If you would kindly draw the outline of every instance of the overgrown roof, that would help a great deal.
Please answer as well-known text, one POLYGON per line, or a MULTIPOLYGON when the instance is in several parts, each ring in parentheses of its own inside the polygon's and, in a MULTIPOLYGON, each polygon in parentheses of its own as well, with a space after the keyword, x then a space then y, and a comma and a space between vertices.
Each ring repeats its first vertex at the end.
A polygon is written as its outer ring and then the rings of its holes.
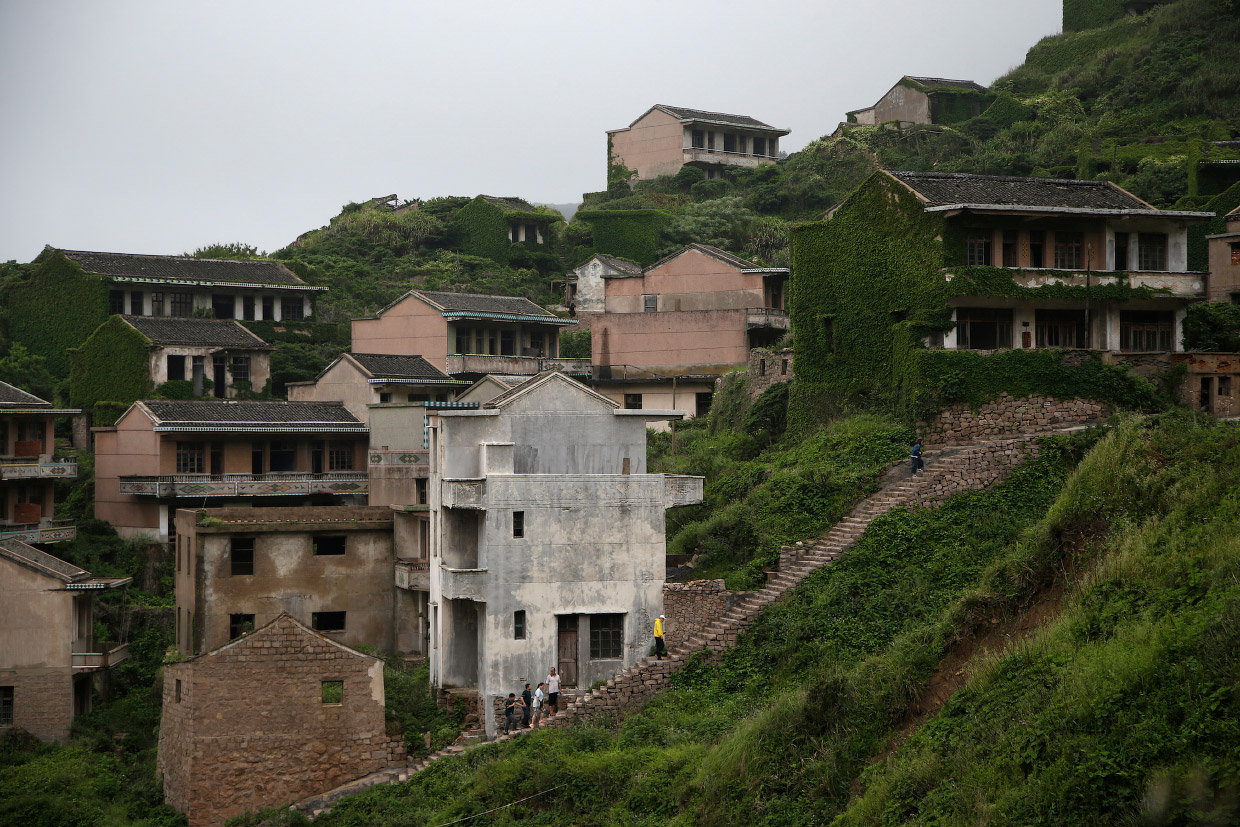
POLYGON ((203 259, 189 257, 81 251, 59 249, 60 253, 76 263, 87 273, 102 276, 140 278, 161 281, 216 283, 259 284, 278 286, 301 286, 306 284, 282 263, 274 260, 249 260, 203 259))
POLYGON ((984 92, 988 91, 986 87, 971 80, 966 80, 904 75, 904 78, 924 87, 937 87, 962 90, 984 92))
POLYGON ((42 408, 52 408, 51 403, 7 383, 0 381, 0 413, 6 408, 20 408, 25 409, 37 407, 42 408))
POLYGON ((90 579, 91 573, 77 566, 15 539, 0 540, 0 556, 6 557, 44 574, 66 582, 78 582, 90 579))
POLYGON ((444 373, 419 355, 399 355, 355 353, 349 354, 372 378, 452 380, 444 373))
POLYGON ((157 430, 206 430, 325 431, 362 432, 367 428, 338 401, 206 401, 146 400, 135 404, 142 406, 154 420, 157 430))
POLYGON ((483 195, 480 197, 489 203, 498 207, 507 212, 534 212, 538 209, 526 200, 516 197, 499 197, 483 195))
POLYGON ((124 315, 123 319, 153 343, 159 345, 179 345, 257 349, 270 349, 265 341, 234 320, 194 318, 178 318, 124 315))

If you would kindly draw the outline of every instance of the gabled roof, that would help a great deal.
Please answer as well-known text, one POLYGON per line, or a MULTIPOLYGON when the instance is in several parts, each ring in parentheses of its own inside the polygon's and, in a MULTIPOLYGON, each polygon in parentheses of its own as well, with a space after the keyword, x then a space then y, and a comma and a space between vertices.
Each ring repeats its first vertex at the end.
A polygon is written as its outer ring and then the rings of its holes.
POLYGON ((58 251, 77 264, 87 273, 127 281, 147 281, 192 284, 216 284, 265 285, 315 290, 326 289, 308 286, 281 262, 273 260, 249 260, 203 259, 189 257, 81 251, 60 249, 58 251))
MULTIPOLYGON (((269 648, 256 642, 273 635, 296 634, 311 640, 331 646, 355 656, 373 661, 380 660, 377 656, 362 652, 312 629, 285 611, 273 620, 216 648, 199 654, 180 663, 188 663, 214 657, 220 653, 235 648, 259 648, 264 650, 269 648)), ((271 651, 260 651, 256 657, 272 657, 271 651)))
POLYGON ((968 91, 988 92, 987 87, 970 80, 965 80, 905 75, 903 79, 911 81, 923 87, 943 87, 968 91))
POLYGON ((204 431, 215 432, 243 431, 262 432, 326 432, 365 433, 368 429, 338 401, 236 401, 232 400, 210 401, 146 400, 134 403, 155 425, 154 431, 167 432, 204 431))
POLYGON ((42 399, 5 382, 0 381, 0 413, 9 408, 29 409, 34 408, 52 408, 52 404, 42 399))
POLYGON ((594 254, 585 262, 574 269, 579 269, 589 263, 589 261, 597 260, 605 266, 616 271, 620 274, 625 275, 641 275, 642 269, 640 265, 632 261, 603 254, 594 254))
POLYGON ((1201 218, 1213 217, 1211 213, 1160 210, 1110 182, 1101 181, 982 175, 962 173, 895 171, 881 170, 907 187, 923 202, 927 211, 942 211, 962 209, 1031 212, 1058 212, 1103 215, 1150 215, 1201 218))
MULTIPOLYGON (((697 122, 725 126, 729 126, 784 135, 788 134, 791 130, 774 127, 749 116, 738 115, 657 104, 649 109, 631 123, 629 129, 652 111, 660 110, 683 122, 697 122)), ((609 130, 614 132, 619 130, 609 130)))
POLYGON ((708 244, 693 242, 664 257, 648 267, 644 268, 643 273, 647 273, 690 251, 695 251, 713 258, 721 262, 744 272, 787 272, 787 268, 763 268, 734 254, 708 244))
POLYGON ((468 384, 459 380, 454 380, 419 355, 401 355, 355 353, 344 355, 357 363, 362 370, 372 379, 384 379, 425 380, 439 382, 448 382, 461 385, 468 384))
POLYGON ((620 408, 618 404, 557 370, 546 370, 484 403, 482 407, 486 409, 497 409, 505 407, 520 398, 553 381, 560 381, 568 383, 576 390, 600 400, 613 409, 620 408))
POLYGON ((89 572, 71 563, 67 562, 16 539, 0 540, 0 558, 5 558, 48 577, 59 580, 69 588, 78 589, 102 589, 119 587, 128 584, 133 578, 96 578, 89 572))
POLYGON ((264 341, 235 320, 194 318, 179 318, 123 315, 122 319, 156 345, 177 345, 256 349, 270 349, 264 341))
POLYGON ((477 318, 513 321, 526 321, 560 325, 577 324, 576 320, 561 319, 528 299, 521 297, 515 297, 418 290, 411 290, 406 296, 381 311, 379 315, 405 298, 412 296, 438 309, 445 318, 477 318))
POLYGON ((480 195, 481 198, 491 204, 500 208, 506 212, 534 212, 537 208, 529 202, 523 199, 516 197, 498 197, 486 195, 480 195))

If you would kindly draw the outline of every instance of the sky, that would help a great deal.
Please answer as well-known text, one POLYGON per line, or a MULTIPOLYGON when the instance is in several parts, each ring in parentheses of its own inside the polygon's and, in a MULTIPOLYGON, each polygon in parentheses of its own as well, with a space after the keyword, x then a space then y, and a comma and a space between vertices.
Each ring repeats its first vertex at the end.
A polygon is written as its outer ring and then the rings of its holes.
POLYGON ((846 111, 871 105, 904 74, 970 79, 987 84, 1021 63, 1028 48, 1061 28, 1061 0, 712 0, 708 2, 423 0, 183 2, 0 0, 0 260, 30 261, 46 245, 72 249, 178 255, 214 243, 243 242, 271 252, 327 222, 346 203, 394 193, 403 199, 482 193, 552 203, 577 203, 582 193, 605 188, 606 130, 626 126, 656 103, 746 115, 791 131, 780 147, 791 152, 833 130, 846 111))

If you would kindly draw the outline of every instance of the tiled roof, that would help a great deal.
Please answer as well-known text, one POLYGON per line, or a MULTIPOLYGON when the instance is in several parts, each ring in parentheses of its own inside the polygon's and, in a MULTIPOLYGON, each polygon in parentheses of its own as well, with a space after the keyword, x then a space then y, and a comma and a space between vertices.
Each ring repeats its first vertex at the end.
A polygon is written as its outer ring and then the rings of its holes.
POLYGON ((631 261, 602 254, 598 254, 594 257, 605 265, 622 273, 637 275, 642 272, 641 266, 631 261))
POLYGON ((0 409, 16 407, 25 408, 42 407, 51 408, 52 404, 5 382, 0 382, 0 409))
POLYGON ((909 80, 913 81, 921 85, 929 87, 944 87, 985 92, 987 88, 971 80, 964 80, 916 76, 904 76, 909 80))
POLYGON ((350 355, 374 378, 385 378, 450 380, 448 376, 419 355, 396 355, 356 353, 350 355))
POLYGON ((735 115, 659 104, 658 108, 663 109, 682 120, 702 121, 726 125, 754 128, 765 130, 784 131, 748 116, 735 115))
POLYGON ((491 313, 527 316, 545 316, 550 321, 559 321, 558 317, 524 297, 512 297, 418 290, 412 292, 442 307, 445 311, 491 313))
POLYGON ((89 579, 93 576, 87 571, 16 539, 0 540, 0 555, 14 560, 47 575, 55 577, 65 582, 78 582, 89 579))
POLYGON ((619 408, 618 404, 568 376, 556 369, 550 369, 541 372, 531 377, 526 381, 511 387, 506 391, 484 403, 482 408, 493 409, 503 407, 513 399, 549 381, 557 379, 568 382, 574 388, 599 399, 603 401, 613 408, 619 408))
POLYGON ((138 316, 125 315, 124 320, 157 345, 190 345, 257 349, 268 347, 264 341, 235 320, 138 316))
POLYGON ((334 429, 344 426, 353 426, 362 424, 339 401, 202 401, 146 400, 141 403, 163 426, 204 425, 234 426, 241 430, 251 426, 288 426, 289 430, 304 430, 311 426, 322 425, 334 429))
POLYGON ((646 268, 643 272, 648 272, 681 255, 689 250, 695 250, 709 256, 738 269, 757 269, 757 265, 731 253, 711 245, 695 242, 684 246, 646 268))
POLYGON ((115 277, 137 277, 159 280, 279 285, 304 285, 303 281, 281 262, 270 260, 223 260, 173 256, 60 250, 68 258, 76 263, 87 273, 115 277))
POLYGON ((534 212, 537 208, 527 201, 523 199, 515 197, 498 197, 484 195, 480 196, 487 202, 499 207, 506 212, 534 212))
POLYGON ((907 185, 934 205, 962 204, 1073 208, 1082 209, 1151 211, 1151 206, 1107 182, 1058 179, 979 175, 957 173, 891 171, 890 174, 907 185))

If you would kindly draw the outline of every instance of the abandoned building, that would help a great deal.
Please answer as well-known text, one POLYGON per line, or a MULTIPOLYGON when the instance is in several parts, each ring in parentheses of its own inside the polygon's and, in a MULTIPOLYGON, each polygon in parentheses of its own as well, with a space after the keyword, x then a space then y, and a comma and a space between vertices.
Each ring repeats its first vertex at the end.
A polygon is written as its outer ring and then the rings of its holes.
POLYGON ((608 257, 596 256, 576 269, 567 282, 566 303, 586 295, 576 306, 578 320, 592 331, 592 387, 627 409, 666 409, 686 411, 689 416, 703 416, 709 408, 716 377, 747 364, 750 348, 771 346, 786 334, 790 326, 785 301, 789 269, 761 267, 713 246, 693 242, 646 268, 608 257))
POLYGON ((76 458, 57 454, 55 448, 55 423, 57 418, 81 414, 79 409, 57 409, 50 403, 4 382, 0 382, 0 506, 0 539, 15 539, 34 544, 46 544, 76 538, 76 526, 55 519, 54 485, 56 480, 75 478, 78 470, 76 458))
POLYGON ((1220 301, 1240 305, 1240 206, 1224 216, 1227 232, 1207 236, 1210 274, 1209 281, 1208 300, 1213 302, 1220 301))
POLYGON ((607 131, 610 153, 609 162, 627 167, 635 172, 638 181, 676 173, 685 165, 703 168, 708 177, 718 177, 722 166, 756 167, 762 163, 773 163, 779 159, 778 139, 789 134, 790 130, 773 127, 751 117, 661 105, 654 105, 627 127, 607 131))
POLYGON ((525 298, 411 290, 372 317, 355 319, 352 323, 352 344, 356 352, 374 354, 417 355, 454 378, 473 381, 487 374, 530 376, 547 369, 556 368, 581 375, 588 375, 588 360, 558 358, 559 329, 577 323, 575 319, 561 319, 525 298))
POLYGON ((383 662, 313 630, 284 613, 251 632, 187 661, 165 664, 157 762, 167 804, 185 814, 191 827, 221 827, 228 818, 312 796, 405 760, 403 737, 386 734, 383 662))
POLYGON ((905 75, 873 105, 847 113, 847 124, 874 125, 886 123, 913 124, 938 124, 951 123, 977 117, 993 100, 986 87, 971 80, 963 80, 905 75))
POLYGON ((23 729, 45 741, 67 742, 73 718, 91 710, 93 678, 124 661, 128 655, 127 646, 95 639, 93 605, 94 595, 129 585, 131 578, 101 578, 15 538, 0 539, 0 729, 11 726, 23 729))
POLYGON ((419 355, 396 355, 365 353, 345 353, 325 368, 313 381, 287 383, 289 401, 339 401, 362 422, 369 422, 369 405, 376 403, 442 401, 452 401, 456 392, 471 386, 469 381, 453 379, 419 355))
POLYGON ((252 505, 271 506, 364 504, 367 490, 366 460, 367 428, 339 402, 229 401, 146 400, 134 403, 112 426, 93 428, 96 442, 96 517, 111 523, 121 535, 169 541, 175 539, 175 510, 186 507, 252 505))

